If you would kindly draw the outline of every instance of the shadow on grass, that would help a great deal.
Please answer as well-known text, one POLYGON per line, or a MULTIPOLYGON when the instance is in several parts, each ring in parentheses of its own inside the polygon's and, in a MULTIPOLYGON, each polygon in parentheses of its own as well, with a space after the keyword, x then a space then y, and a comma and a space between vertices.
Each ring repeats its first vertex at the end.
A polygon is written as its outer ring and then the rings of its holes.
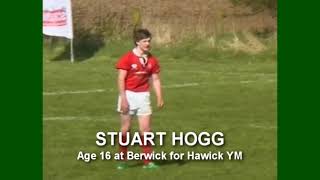
MULTIPOLYGON (((81 32, 81 37, 80 35, 76 35, 74 39, 74 58, 75 62, 83 61, 93 57, 96 52, 105 45, 103 35, 100 33, 91 33, 87 31, 88 32, 81 32)), ((64 49, 60 54, 56 56, 51 59, 53 61, 57 61, 70 60, 71 56, 70 49, 70 43, 66 44, 68 45, 65 45, 64 49)))
MULTIPOLYGON (((187 162, 188 164, 188 161, 182 160, 157 160, 159 161, 154 161, 155 163, 161 167, 162 166, 175 165, 182 166, 186 164, 187 162)), ((135 162, 135 163, 128 165, 131 167, 138 167, 143 166, 143 162, 135 162)))
POLYGON ((175 164, 179 166, 182 166, 186 164, 187 162, 188 164, 188 161, 182 160, 158 160, 160 161, 155 161, 156 163, 157 164, 161 166, 171 165, 175 164))

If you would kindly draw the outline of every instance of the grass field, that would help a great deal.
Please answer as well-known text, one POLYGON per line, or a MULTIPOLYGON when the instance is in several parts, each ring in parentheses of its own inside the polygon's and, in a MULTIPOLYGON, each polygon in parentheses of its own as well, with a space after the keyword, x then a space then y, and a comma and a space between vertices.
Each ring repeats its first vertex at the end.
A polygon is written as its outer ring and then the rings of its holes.
MULTIPOLYGON (((118 115, 115 111, 117 95, 116 82, 116 72, 114 65, 119 56, 131 48, 131 43, 109 43, 92 57, 86 60, 72 64, 67 60, 55 61, 48 60, 53 56, 47 48, 44 52, 44 63, 43 72, 44 76, 43 129, 43 136, 44 180, 83 180, 122 179, 131 180, 138 179, 193 180, 194 178, 203 179, 230 180, 269 180, 277 178, 277 82, 277 71, 276 52, 272 49, 254 56, 238 52, 221 52, 192 44, 168 48, 154 48, 152 52, 159 58, 162 69, 161 77, 164 88, 165 108, 161 111, 154 110, 153 123, 153 131, 177 132, 182 131, 209 132, 222 131, 226 137, 226 144, 222 147, 203 147, 199 146, 189 147, 173 147, 168 143, 161 147, 155 147, 155 151, 175 151, 180 152, 193 151, 200 152, 233 150, 244 152, 244 160, 240 161, 160 161, 161 168, 153 171, 143 170, 138 161, 130 162, 131 168, 123 171, 115 170, 116 162, 98 160, 88 163, 76 160, 78 151, 92 152, 109 151, 116 152, 118 148, 109 146, 102 148, 95 145, 97 131, 118 131, 119 125, 118 115)), ((130 149, 139 152, 138 146, 130 149)), ((137 123, 134 123, 134 130, 137 130, 137 123)))

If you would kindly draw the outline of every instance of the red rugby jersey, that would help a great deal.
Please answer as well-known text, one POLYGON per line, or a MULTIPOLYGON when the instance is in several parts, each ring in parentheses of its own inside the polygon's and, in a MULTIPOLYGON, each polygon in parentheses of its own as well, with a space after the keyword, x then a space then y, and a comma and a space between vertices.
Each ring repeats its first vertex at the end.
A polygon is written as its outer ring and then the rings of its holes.
POLYGON ((142 57, 139 57, 131 51, 130 51, 120 58, 117 63, 116 66, 117 69, 122 69, 127 71, 127 76, 125 80, 125 90, 128 90, 136 92, 144 92, 149 91, 149 78, 150 78, 152 74, 161 72, 160 71, 160 67, 158 61, 153 55, 149 54, 147 59, 147 61, 145 57, 144 62, 142 57))

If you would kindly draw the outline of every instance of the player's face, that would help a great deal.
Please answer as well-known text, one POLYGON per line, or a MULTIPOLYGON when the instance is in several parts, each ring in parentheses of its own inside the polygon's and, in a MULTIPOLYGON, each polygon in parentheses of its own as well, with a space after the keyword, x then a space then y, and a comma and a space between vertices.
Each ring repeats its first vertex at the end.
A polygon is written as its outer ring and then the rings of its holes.
POLYGON ((150 50, 151 48, 151 38, 145 38, 147 39, 143 39, 138 42, 137 43, 138 49, 139 47, 142 51, 146 52, 150 50))

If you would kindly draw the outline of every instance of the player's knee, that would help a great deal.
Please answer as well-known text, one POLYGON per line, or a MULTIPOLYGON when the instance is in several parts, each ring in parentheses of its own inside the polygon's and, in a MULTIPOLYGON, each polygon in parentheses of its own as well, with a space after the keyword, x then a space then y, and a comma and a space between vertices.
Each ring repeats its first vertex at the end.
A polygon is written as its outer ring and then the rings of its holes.
POLYGON ((141 133, 147 132, 151 132, 151 128, 149 127, 141 127, 140 129, 141 133))
POLYGON ((130 132, 130 127, 126 126, 124 127, 122 127, 121 130, 122 134, 129 132, 130 132))

